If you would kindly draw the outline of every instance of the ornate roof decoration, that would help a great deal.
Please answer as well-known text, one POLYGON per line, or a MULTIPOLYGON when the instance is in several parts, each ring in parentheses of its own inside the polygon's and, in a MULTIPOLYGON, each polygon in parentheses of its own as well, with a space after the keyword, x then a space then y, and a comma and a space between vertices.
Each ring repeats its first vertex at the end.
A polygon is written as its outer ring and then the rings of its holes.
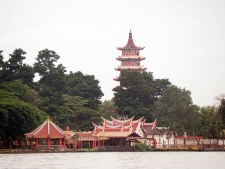
POLYGON ((132 36, 132 33, 130 29, 130 31, 128 41, 126 45, 127 46, 121 47, 117 47, 118 50, 133 49, 141 50, 145 48, 146 47, 137 47, 134 43, 132 36))

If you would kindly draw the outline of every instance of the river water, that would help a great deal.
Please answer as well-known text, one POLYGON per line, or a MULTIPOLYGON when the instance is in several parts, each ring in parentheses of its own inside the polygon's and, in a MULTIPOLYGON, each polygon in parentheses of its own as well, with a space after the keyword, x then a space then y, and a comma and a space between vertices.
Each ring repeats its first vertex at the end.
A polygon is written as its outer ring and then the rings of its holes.
POLYGON ((225 157, 225 152, 96 152, 86 152, 84 153, 47 153, 25 154, 0 154, 0 169, 65 169, 86 169, 84 168, 91 169, 145 169, 151 168, 158 169, 215 169, 225 169, 225 162, 224 164, 225 157))

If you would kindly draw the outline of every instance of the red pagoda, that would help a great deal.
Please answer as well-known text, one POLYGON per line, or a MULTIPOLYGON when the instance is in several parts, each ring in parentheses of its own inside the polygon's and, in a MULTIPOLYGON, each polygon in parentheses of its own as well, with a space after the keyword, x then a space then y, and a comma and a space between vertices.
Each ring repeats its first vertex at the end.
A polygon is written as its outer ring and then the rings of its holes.
MULTIPOLYGON (((124 70, 133 71, 141 71, 148 69, 143 66, 141 66, 140 62, 146 58, 140 55, 140 50, 142 50, 145 48, 143 47, 137 47, 134 43, 132 36, 132 32, 130 31, 128 40, 127 44, 123 47, 119 47, 116 49, 121 50, 122 50, 122 55, 117 57, 116 60, 121 61, 121 65, 116 68, 115 69, 115 70, 120 71, 124 70)), ((118 78, 114 78, 114 80, 118 81, 118 78)))

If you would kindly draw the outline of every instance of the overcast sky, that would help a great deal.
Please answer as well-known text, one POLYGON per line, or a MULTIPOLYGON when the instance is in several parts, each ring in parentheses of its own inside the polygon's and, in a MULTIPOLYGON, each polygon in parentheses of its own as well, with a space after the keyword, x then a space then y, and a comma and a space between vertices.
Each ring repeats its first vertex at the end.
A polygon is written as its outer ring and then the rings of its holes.
POLYGON ((133 39, 137 46, 146 47, 141 52, 142 56, 147 57, 141 64, 147 67, 147 71, 153 72, 154 78, 168 78, 174 85, 191 91, 192 95, 193 103, 202 106, 211 105, 215 104, 215 97, 225 92, 225 0, 132 0, 91 0, 87 1, 83 0, 9 0, 0 0, 0 50, 4 50, 3 55, 6 61, 10 54, 17 48, 21 48, 27 52, 27 58, 25 62, 31 65, 35 62, 38 52, 46 48, 50 50, 54 50, 60 57, 58 63, 62 63, 66 68, 68 72, 71 71, 75 72, 80 71, 86 74, 94 75, 100 81, 100 85, 104 95, 103 100, 113 98, 113 93, 112 88, 119 84, 112 79, 120 74, 114 70, 120 63, 115 58, 122 53, 115 47, 122 47, 126 45, 128 38, 129 31, 132 26, 133 39))

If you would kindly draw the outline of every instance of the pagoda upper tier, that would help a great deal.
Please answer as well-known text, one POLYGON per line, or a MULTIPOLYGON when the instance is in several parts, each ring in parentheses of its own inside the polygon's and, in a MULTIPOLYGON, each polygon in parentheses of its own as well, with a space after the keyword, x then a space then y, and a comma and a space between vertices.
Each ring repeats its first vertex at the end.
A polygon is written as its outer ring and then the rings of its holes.
MULTIPOLYGON (((132 32, 130 30, 129 35, 128 41, 126 45, 126 46, 117 48, 118 50, 122 50, 122 55, 117 57, 116 60, 121 61, 121 65, 116 68, 115 69, 115 70, 120 71, 124 70, 131 71, 141 71, 148 69, 143 66, 141 66, 140 62, 146 58, 140 55, 140 50, 142 50, 145 48, 143 47, 137 47, 134 43, 132 36, 132 32)), ((114 80, 118 80, 118 78, 114 78, 114 80)))
POLYGON ((121 50, 132 49, 142 50, 146 47, 137 47, 134 43, 132 36, 132 34, 131 30, 130 30, 128 42, 127 42, 126 46, 122 47, 117 47, 118 50, 121 50))

